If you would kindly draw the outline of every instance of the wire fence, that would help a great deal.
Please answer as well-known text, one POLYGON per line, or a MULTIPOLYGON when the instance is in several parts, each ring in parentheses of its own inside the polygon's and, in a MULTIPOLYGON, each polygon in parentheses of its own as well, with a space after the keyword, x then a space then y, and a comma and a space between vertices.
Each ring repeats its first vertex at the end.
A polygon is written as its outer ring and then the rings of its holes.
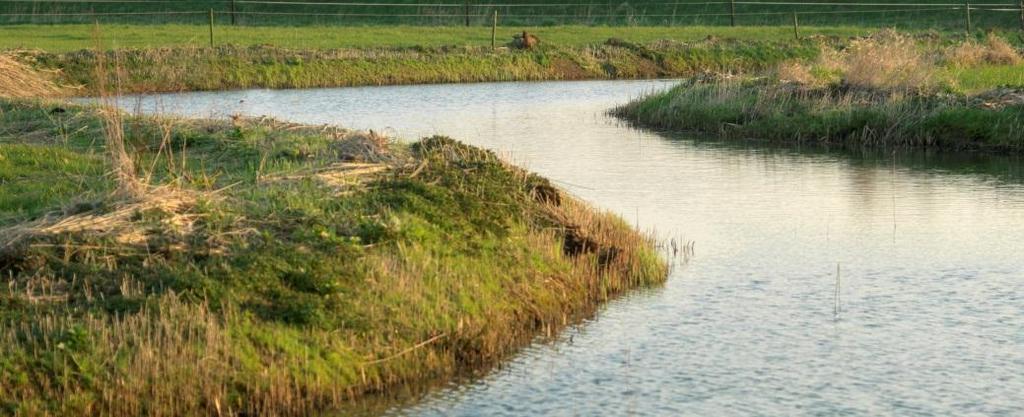
POLYGON ((668 2, 664 1, 539 3, 533 0, 503 2, 459 1, 432 3, 404 0, 374 2, 251 0, 0 0, 0 24, 117 23, 153 24, 162 23, 256 25, 339 25, 511 26, 600 25, 617 26, 758 25, 877 26, 926 29, 1024 28, 1024 0, 986 3, 911 0, 887 2, 809 1, 718 1, 712 2, 686 1, 668 2))

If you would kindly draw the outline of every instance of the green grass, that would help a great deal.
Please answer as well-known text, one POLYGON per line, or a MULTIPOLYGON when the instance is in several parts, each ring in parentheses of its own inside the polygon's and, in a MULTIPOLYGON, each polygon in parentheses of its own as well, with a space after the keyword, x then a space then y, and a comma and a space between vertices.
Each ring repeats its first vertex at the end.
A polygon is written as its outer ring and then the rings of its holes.
POLYGON ((873 146, 887 148, 915 147, 938 148, 949 150, 982 149, 1014 153, 1024 151, 1024 105, 1014 105, 994 110, 979 108, 968 97, 899 95, 866 91, 846 91, 828 88, 801 91, 763 81, 740 81, 723 84, 685 84, 668 91, 633 102, 616 110, 617 115, 644 126, 668 129, 693 130, 734 138, 753 138, 777 141, 856 147, 873 146))
MULTIPOLYGON (((816 57, 820 45, 840 47, 851 40, 877 31, 864 27, 803 27, 801 40, 794 40, 790 28, 743 26, 734 28, 710 26, 676 27, 606 27, 566 26, 526 28, 543 39, 540 49, 526 51, 490 48, 490 31, 485 28, 394 26, 338 27, 217 27, 215 34, 218 46, 209 48, 206 27, 182 25, 102 25, 96 42, 92 25, 29 25, 0 27, 0 49, 8 48, 23 61, 39 69, 56 70, 58 84, 85 87, 69 91, 80 95, 95 94, 96 47, 109 51, 104 57, 107 62, 119 62, 123 71, 119 83, 124 93, 141 93, 252 88, 301 88, 428 83, 685 77, 705 72, 747 73, 767 70, 786 60, 809 60, 816 57)), ((965 37, 961 33, 948 33, 938 36, 944 42, 965 37)), ((501 43, 511 37, 512 28, 501 30, 501 43)), ((921 36, 931 37, 937 34, 930 32, 921 36)))
POLYGON ((1024 64, 1017 65, 989 65, 967 68, 951 68, 945 69, 949 77, 954 80, 953 84, 957 90, 968 93, 977 92, 1003 86, 1010 86, 1024 88, 1024 64))
MULTIPOLYGON (((807 40, 799 42, 749 41, 712 39, 690 42, 662 42, 649 45, 619 40, 587 46, 568 47, 549 43, 530 51, 504 50, 476 47, 423 47, 360 49, 298 50, 267 46, 187 47, 131 49, 105 53, 103 61, 120 65, 121 71, 110 71, 109 85, 118 84, 125 93, 253 88, 296 88, 431 83, 498 81, 650 78, 682 76, 708 71, 753 71, 765 69, 785 60, 813 58, 818 52, 817 41, 807 40), (120 80, 113 79, 115 74, 122 74, 120 80)), ((72 92, 78 94, 95 94, 98 55, 91 50, 64 53, 20 52, 19 58, 39 69, 57 70, 58 84, 86 86, 72 92)))
POLYGON ((1024 63, 1019 47, 992 33, 981 39, 961 40, 914 36, 891 31, 885 31, 864 39, 852 40, 845 44, 823 45, 817 59, 787 62, 757 77, 707 77, 692 79, 671 90, 634 101, 615 110, 615 114, 644 126, 668 129, 695 130, 724 136, 852 147, 978 149, 1016 153, 1024 150, 1024 103, 1020 98, 1024 88, 1021 76, 1024 63))
POLYGON ((115 195, 97 110, 70 106, 65 113, 49 113, 54 104, 1 100, 5 132, 0 138, 0 243, 0 271, 10 286, 0 294, 0 415, 308 415, 366 392, 490 365, 531 338, 594 311, 597 304, 629 288, 660 283, 666 272, 650 241, 613 216, 598 212, 558 192, 544 179, 501 162, 491 153, 437 136, 406 145, 355 132, 263 120, 197 121, 135 117, 124 120, 125 143, 142 178, 150 178, 148 191, 135 197, 115 195))
POLYGON ((4 187, 0 195, 0 226, 6 225, 19 219, 37 217, 42 214, 44 210, 58 208, 84 195, 87 190, 102 192, 104 187, 102 158, 91 155, 78 154, 69 150, 26 145, 1 145, 4 152, 0 156, 0 186, 4 187))
POLYGON ((38 216, 49 210, 76 203, 76 199, 94 197, 110 190, 110 183, 104 178, 105 170, 102 156, 92 151, 76 151, 98 132, 94 130, 81 128, 78 120, 49 113, 50 108, 38 107, 28 108, 5 101, 0 101, 0 145, 4 152, 0 153, 0 218, 0 226, 6 226, 14 222, 38 216), (63 146, 36 146, 30 142, 67 145, 63 146))
MULTIPOLYGON (((896 0, 888 2, 891 6, 872 6, 805 4, 732 4, 725 2, 710 4, 700 1, 667 2, 651 0, 599 2, 574 2, 561 6, 529 0, 502 1, 503 6, 495 7, 469 2, 469 23, 474 26, 489 26, 494 12, 498 13, 502 22, 509 25, 546 26, 572 24, 582 25, 657 26, 729 25, 731 21, 729 14, 734 6, 740 25, 789 25, 791 12, 803 13, 800 20, 807 25, 898 26, 902 28, 962 28, 964 23, 963 10, 950 10, 949 6, 929 8, 928 4, 949 4, 941 0, 896 0)), ((464 25, 467 11, 461 2, 449 2, 441 7, 434 1, 410 0, 387 1, 379 7, 360 2, 314 1, 272 4, 239 2, 234 5, 236 23, 247 25, 407 25, 464 25)), ((172 2, 76 2, 44 1, 0 3, 0 14, 23 13, 16 16, 0 16, 0 23, 90 23, 93 19, 92 13, 114 13, 195 12, 190 14, 162 15, 97 16, 107 23, 206 23, 208 9, 216 10, 218 22, 229 23, 232 4, 226 1, 185 0, 172 2), (70 13, 79 15, 43 16, 47 13, 70 13)), ((1019 25, 1014 13, 978 9, 972 12, 976 26, 1011 28, 1019 25)), ((1004 0, 995 3, 1016 7, 1012 0, 1004 0)))
MULTIPOLYGON (((339 27, 327 26, 282 27, 268 26, 244 27, 216 26, 214 34, 216 44, 253 45, 271 45, 284 48, 309 49, 467 46, 490 46, 491 32, 489 27, 442 27, 396 26, 339 27)), ((743 40, 774 41, 788 41, 794 38, 790 27, 771 27, 749 26, 735 28, 716 26, 656 27, 599 27, 582 26, 524 27, 515 26, 498 28, 498 43, 503 44, 511 40, 513 34, 525 30, 535 33, 546 44, 575 47, 599 44, 612 37, 638 43, 648 43, 665 39, 683 41, 701 40, 709 36, 743 40)), ((208 26, 202 25, 141 25, 105 24, 100 26, 101 44, 107 48, 154 48, 180 46, 209 46, 208 26)), ((0 25, 0 49, 23 48, 59 52, 97 48, 93 25, 0 25)), ((864 35, 872 31, 871 27, 848 26, 806 27, 801 31, 805 36, 814 35, 846 37, 864 35)))

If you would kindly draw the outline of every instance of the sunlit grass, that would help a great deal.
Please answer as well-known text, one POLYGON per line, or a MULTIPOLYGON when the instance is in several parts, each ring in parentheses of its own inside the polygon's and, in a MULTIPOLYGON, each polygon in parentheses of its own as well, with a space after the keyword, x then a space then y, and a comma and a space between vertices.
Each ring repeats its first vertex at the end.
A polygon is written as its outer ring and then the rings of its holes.
POLYGON ((131 195, 113 193, 113 166, 100 129, 101 109, 74 107, 53 114, 52 104, 0 99, 7 130, 0 138, 0 273, 6 280, 0 295, 0 410, 17 415, 308 415, 367 391, 492 364, 531 339, 593 312, 599 303, 630 288, 663 282, 667 271, 651 240, 613 215, 600 212, 554 189, 547 180, 505 163, 490 152, 436 136, 406 146, 374 135, 325 126, 305 126, 261 119, 218 121, 127 117, 122 120, 123 142, 143 189, 131 195), (80 132, 64 141, 61 125, 80 132))
POLYGON ((967 68, 949 68, 945 70, 949 76, 954 81, 953 86, 960 91, 968 93, 977 92, 1002 86, 1008 86, 1024 88, 1024 64, 1016 65, 985 65, 967 68))
POLYGON ((1024 151, 1024 105, 1019 91, 1004 88, 983 94, 977 93, 1003 86, 1021 88, 1021 65, 998 65, 1021 60, 1019 51, 1005 42, 991 37, 986 46, 970 41, 964 44, 938 47, 935 43, 923 43, 898 32, 884 32, 867 39, 854 41, 842 49, 823 48, 817 59, 807 62, 786 62, 764 78, 744 77, 690 81, 672 90, 634 101, 616 110, 616 114, 646 126, 703 131, 723 136, 847 146, 910 147, 942 148, 947 150, 980 149, 1007 152, 1024 151))
POLYGON ((812 40, 797 42, 702 40, 691 42, 658 42, 647 44, 605 39, 592 46, 563 46, 547 42, 532 50, 493 50, 483 47, 444 47, 346 49, 293 49, 271 46, 222 46, 216 47, 190 46, 120 50, 99 54, 87 50, 62 53, 18 51, 18 58, 53 74, 59 84, 84 87, 68 91, 74 94, 96 94, 99 81, 94 69, 98 60, 119 61, 125 75, 116 81, 111 73, 107 85, 118 84, 123 92, 136 93, 253 88, 300 88, 429 83, 452 83, 506 81, 652 78, 682 76, 708 71, 752 71, 766 69, 784 60, 813 58, 817 53, 817 42, 812 40))
POLYGON ((48 210, 58 210, 76 198, 80 199, 90 195, 94 198, 109 186, 104 179, 103 159, 95 155, 78 153, 70 149, 33 145, 16 145, 0 143, 0 227, 19 220, 37 217, 48 210))
MULTIPOLYGON (((354 27, 322 26, 216 26, 214 34, 216 44, 257 45, 271 45, 288 48, 315 49, 393 47, 490 46, 492 30, 488 27, 443 26, 439 27, 409 26, 376 26, 354 27)), ((686 41, 700 40, 712 36, 720 38, 767 41, 787 41, 793 39, 792 28, 783 26, 750 26, 733 28, 724 26, 636 27, 576 26, 530 27, 514 26, 498 28, 498 41, 503 44, 511 40, 512 34, 525 30, 535 33, 544 43, 565 46, 580 46, 598 44, 612 37, 643 43, 666 39, 686 41)), ((204 46, 209 44, 208 27, 203 25, 140 25, 102 24, 100 30, 104 46, 108 48, 140 48, 197 45, 204 46)), ((20 48, 39 49, 51 52, 62 52, 95 47, 94 25, 0 25, 0 49, 20 48)), ((803 27, 803 36, 817 35, 846 37, 864 35, 874 30, 869 27, 847 26, 828 27, 803 27)))

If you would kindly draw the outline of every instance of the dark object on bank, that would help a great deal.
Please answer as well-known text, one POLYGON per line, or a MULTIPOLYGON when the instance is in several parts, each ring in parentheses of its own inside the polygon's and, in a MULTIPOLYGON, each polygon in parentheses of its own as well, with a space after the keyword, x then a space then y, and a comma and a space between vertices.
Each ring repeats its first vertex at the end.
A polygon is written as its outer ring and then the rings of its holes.
POLYGON ((613 38, 606 39, 605 44, 609 46, 621 47, 626 46, 632 46, 632 44, 620 38, 611 37, 613 38))
POLYGON ((598 264, 602 269, 606 268, 616 260, 622 252, 622 250, 612 245, 603 245, 592 238, 584 235, 578 226, 564 228, 563 247, 563 253, 569 256, 576 257, 587 254, 596 253, 598 264))
POLYGON ((531 193, 536 201, 556 206, 560 206, 562 202, 560 192, 546 179, 539 179, 531 186, 531 193))
POLYGON ((50 114, 61 114, 66 113, 66 109, 65 109, 61 107, 54 107, 50 112, 50 114))
POLYGON ((539 45, 540 41, 537 37, 524 31, 520 34, 514 35, 512 43, 509 45, 513 48, 520 49, 531 49, 539 45))

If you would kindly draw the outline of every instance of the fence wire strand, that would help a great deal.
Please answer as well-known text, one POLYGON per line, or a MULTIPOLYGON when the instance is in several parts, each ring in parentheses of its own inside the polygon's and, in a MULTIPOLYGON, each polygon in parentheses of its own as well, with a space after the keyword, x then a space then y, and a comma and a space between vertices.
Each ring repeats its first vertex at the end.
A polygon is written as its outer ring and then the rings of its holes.
MULTIPOLYGON (((233 25, 237 16, 282 16, 305 17, 403 18, 465 19, 465 24, 470 25, 470 19, 487 19, 500 13, 501 18, 520 21, 551 19, 623 19, 631 22, 637 19, 670 19, 673 26, 679 20, 726 17, 742 17, 854 15, 894 13, 920 13, 946 11, 1022 12, 1021 25, 1024 29, 1024 3, 902 3, 811 1, 732 1, 651 3, 646 5, 655 9, 650 14, 646 8, 639 14, 635 8, 645 4, 576 2, 566 3, 526 3, 510 4, 461 2, 455 3, 337 2, 270 0, 215 0, 207 1, 221 6, 205 10, 117 11, 105 10, 76 11, 64 10, 40 10, 41 5, 94 5, 98 6, 152 4, 171 4, 188 6, 198 2, 190 0, 1 0, 0 5, 32 3, 33 11, 0 12, 0 17, 15 18, 131 16, 177 16, 211 14, 230 17, 233 25), (278 6, 314 6, 358 9, 327 12, 284 10, 272 10, 278 6), (518 13, 528 8, 544 10, 575 8, 579 8, 576 13, 565 13, 562 9, 551 13, 518 13), (383 8, 417 8, 415 13, 376 11, 383 8), (759 8, 777 8, 786 5, 786 10, 755 10, 759 8), (271 10, 253 10, 253 6, 268 6, 271 10), (831 10, 814 10, 818 7, 829 7, 831 10), (715 6, 729 6, 724 11, 715 6), (671 6, 671 13, 667 12, 666 6, 671 6), (858 8, 874 8, 866 11, 858 8), (422 10, 434 8, 427 13, 422 10), (613 12, 624 7, 628 9, 613 12)), ((956 20, 957 16, 949 16, 950 21, 956 20)), ((971 13, 965 13, 969 22, 971 13)))

